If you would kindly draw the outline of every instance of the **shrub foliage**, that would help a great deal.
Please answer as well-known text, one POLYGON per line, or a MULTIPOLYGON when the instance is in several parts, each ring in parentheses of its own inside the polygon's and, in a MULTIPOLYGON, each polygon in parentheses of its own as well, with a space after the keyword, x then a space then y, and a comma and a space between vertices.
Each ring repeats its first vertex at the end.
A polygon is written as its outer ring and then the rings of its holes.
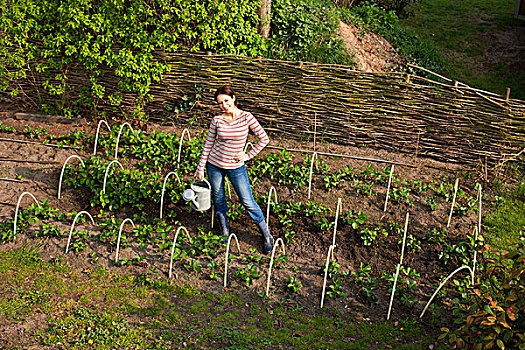
POLYGON ((141 108, 149 98, 150 83, 159 81, 169 67, 155 60, 153 54, 157 50, 208 50, 223 54, 258 55, 265 51, 265 41, 257 32, 257 2, 248 0, 222 1, 205 0, 197 2, 189 0, 81 0, 64 1, 8 0, 0 2, 0 68, 1 72, 0 82, 2 90, 15 95, 21 92, 17 89, 16 80, 34 72, 47 76, 42 86, 48 94, 64 96, 64 107, 74 107, 67 105, 68 77, 68 68, 79 63, 89 76, 90 85, 86 87, 78 103, 84 106, 96 106, 101 99, 118 106, 123 98, 117 93, 108 95, 99 80, 107 67, 118 77, 117 85, 120 90, 135 92, 138 96, 134 113, 140 115, 141 108))
POLYGON ((502 349, 525 349, 525 239, 522 238, 518 244, 508 251, 496 254, 496 258, 486 259, 485 267, 480 285, 475 285, 469 296, 467 307, 464 314, 456 321, 462 325, 456 331, 450 332, 448 328, 443 328, 444 333, 441 337, 446 337, 459 348, 465 347, 479 349, 497 348, 502 349))

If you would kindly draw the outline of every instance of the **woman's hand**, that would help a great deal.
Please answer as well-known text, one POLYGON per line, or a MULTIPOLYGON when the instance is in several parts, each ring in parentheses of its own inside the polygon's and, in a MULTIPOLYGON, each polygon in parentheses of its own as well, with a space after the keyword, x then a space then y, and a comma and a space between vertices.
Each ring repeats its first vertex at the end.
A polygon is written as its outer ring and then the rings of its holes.
POLYGON ((242 162, 247 160, 248 157, 247 156, 245 152, 239 152, 232 158, 238 162, 242 162))
POLYGON ((199 181, 202 181, 204 178, 204 173, 197 170, 194 175, 194 178, 199 181))

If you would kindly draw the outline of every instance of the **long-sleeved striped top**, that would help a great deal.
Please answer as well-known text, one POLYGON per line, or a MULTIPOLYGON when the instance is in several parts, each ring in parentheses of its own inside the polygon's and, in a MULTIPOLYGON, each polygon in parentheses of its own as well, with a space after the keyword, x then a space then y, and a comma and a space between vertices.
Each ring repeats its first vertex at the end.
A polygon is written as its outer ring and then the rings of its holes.
POLYGON ((215 116, 212 121, 197 170, 199 172, 204 172, 205 165, 207 161, 216 166, 227 169, 234 169, 241 166, 245 163, 234 160, 236 154, 244 150, 249 130, 252 130, 257 137, 258 141, 247 154, 247 161, 255 156, 269 143, 269 139, 265 131, 251 113, 244 111, 239 118, 229 123, 224 121, 223 116, 215 116))

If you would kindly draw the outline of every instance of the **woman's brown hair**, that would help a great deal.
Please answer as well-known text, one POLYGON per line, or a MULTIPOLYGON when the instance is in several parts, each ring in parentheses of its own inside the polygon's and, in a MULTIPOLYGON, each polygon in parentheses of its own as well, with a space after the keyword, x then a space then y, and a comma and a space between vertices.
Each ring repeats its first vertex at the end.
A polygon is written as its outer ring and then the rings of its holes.
POLYGON ((238 101, 234 92, 230 85, 224 85, 216 90, 214 97, 217 102, 217 97, 222 94, 230 96, 231 98, 235 98, 234 105, 236 106, 238 105, 238 101))

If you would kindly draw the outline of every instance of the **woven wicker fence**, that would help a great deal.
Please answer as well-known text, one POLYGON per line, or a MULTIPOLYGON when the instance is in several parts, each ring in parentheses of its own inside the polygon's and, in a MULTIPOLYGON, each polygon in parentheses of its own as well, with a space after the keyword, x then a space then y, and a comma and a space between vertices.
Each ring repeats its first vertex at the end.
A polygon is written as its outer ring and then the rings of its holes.
MULTIPOLYGON (((315 129, 318 139, 354 146, 365 146, 429 157, 442 161, 474 165, 487 162, 493 164, 513 158, 525 147, 525 102, 474 89, 442 77, 435 81, 404 73, 367 73, 348 69, 343 66, 281 61, 230 56, 222 56, 191 53, 158 54, 159 59, 173 66, 160 83, 151 87, 153 99, 145 105, 145 112, 153 119, 173 119, 183 122, 189 121, 196 113, 201 116, 200 121, 207 125, 210 115, 218 111, 211 92, 224 83, 234 87, 244 108, 252 112, 269 132, 284 137, 306 140, 312 138, 315 129), (201 89, 205 91, 188 115, 174 115, 169 109, 201 89)), ((87 78, 85 73, 72 69, 68 72, 68 81, 72 88, 66 98, 75 99, 75 90, 80 90, 87 78)), ((102 82, 108 94, 115 90, 115 78, 108 72, 102 82)), ((133 95, 124 93, 123 108, 131 108, 136 101, 133 95)), ((41 79, 32 80, 37 84, 41 79)))

